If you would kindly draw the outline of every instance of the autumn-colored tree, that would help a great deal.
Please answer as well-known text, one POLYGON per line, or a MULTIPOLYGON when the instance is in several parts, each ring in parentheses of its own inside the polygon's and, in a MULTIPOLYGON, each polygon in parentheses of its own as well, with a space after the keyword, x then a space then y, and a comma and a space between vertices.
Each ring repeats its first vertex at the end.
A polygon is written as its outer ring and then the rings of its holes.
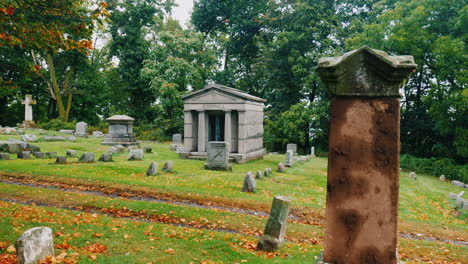
POLYGON ((71 109, 73 93, 69 86, 69 82, 74 70, 74 65, 67 65, 61 76, 57 76, 55 59, 59 53, 65 53, 71 50, 86 54, 92 47, 91 38, 95 21, 104 18, 107 14, 105 9, 107 5, 105 2, 93 3, 83 0, 12 0, 0 7, 0 45, 19 46, 31 52, 34 65, 33 69, 42 77, 47 84, 51 96, 56 102, 59 118, 67 121, 71 109), (64 99, 66 95, 66 105, 64 99))

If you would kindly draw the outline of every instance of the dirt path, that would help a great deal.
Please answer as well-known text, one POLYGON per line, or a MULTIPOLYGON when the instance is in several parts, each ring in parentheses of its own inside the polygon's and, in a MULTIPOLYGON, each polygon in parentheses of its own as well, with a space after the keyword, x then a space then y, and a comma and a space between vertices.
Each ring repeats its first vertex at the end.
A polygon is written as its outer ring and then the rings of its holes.
MULTIPOLYGON (((123 198, 131 200, 135 200, 179 205, 225 211, 260 217, 267 217, 269 214, 269 206, 252 205, 244 202, 240 203, 233 200, 222 200, 209 197, 200 197, 176 195, 165 193, 161 193, 154 190, 148 190, 145 188, 137 189, 139 188, 132 189, 127 186, 104 186, 100 184, 92 184, 75 181, 67 183, 57 181, 57 179, 52 180, 48 180, 37 178, 33 178, 29 175, 10 175, 0 174, 0 182, 7 184, 11 184, 20 185, 38 188, 45 188, 84 193, 99 196, 113 198, 123 198)), ((313 211, 309 209, 296 207, 291 209, 289 217, 289 222, 320 226, 324 226, 325 222, 325 218, 323 213, 313 211)))

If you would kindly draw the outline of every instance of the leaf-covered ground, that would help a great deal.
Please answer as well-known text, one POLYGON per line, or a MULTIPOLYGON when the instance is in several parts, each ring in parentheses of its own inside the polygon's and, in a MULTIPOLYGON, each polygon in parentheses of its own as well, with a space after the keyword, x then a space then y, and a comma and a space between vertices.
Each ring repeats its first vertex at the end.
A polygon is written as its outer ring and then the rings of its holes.
MULTIPOLYGON (((263 159, 233 166, 233 172, 219 172, 203 170, 204 161, 179 160, 176 153, 169 151, 169 144, 141 143, 153 147, 153 154, 145 154, 144 161, 127 161, 127 153, 116 155, 111 163, 77 163, 77 158, 70 158, 68 164, 56 165, 52 159, 16 160, 13 155, 11 161, 0 161, 0 263, 14 263, 14 242, 23 231, 35 226, 50 226, 54 231, 54 240, 56 244, 56 257, 47 261, 54 263, 261 263, 311 263, 323 248, 326 169, 326 158, 316 158, 287 170, 283 173, 274 172, 272 176, 257 181, 257 193, 241 193, 243 178, 247 171, 263 170, 268 167, 275 169, 278 162, 283 160, 283 155, 268 155, 263 159), (277 195, 289 196, 293 202, 288 229, 286 246, 274 255, 255 251, 256 243, 264 228, 272 199, 277 195), (174 171, 151 177, 144 176, 150 161, 157 161, 162 166, 167 159, 174 161, 174 171)), ((458 187, 440 181, 434 176, 419 175, 417 180, 408 179, 407 173, 402 173, 400 187, 399 238, 399 255, 407 263, 468 263, 468 235, 467 214, 460 215, 447 200, 448 193, 462 191, 458 187)), ((76 149, 79 155, 86 151, 97 152, 97 157, 109 148, 99 144, 100 139, 79 139, 75 142, 39 142, 42 151, 55 151, 64 156, 66 149, 76 149)), ((14 137, 0 136, 0 141, 14 137)))

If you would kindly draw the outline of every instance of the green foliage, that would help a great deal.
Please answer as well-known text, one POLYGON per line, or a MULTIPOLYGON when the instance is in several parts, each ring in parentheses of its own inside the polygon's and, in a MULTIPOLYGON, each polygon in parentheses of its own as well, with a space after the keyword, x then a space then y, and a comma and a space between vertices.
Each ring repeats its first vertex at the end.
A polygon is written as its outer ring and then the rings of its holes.
POLYGON ((467 78, 468 58, 466 36, 468 25, 467 15, 468 9, 465 1, 413 0, 409 1, 397 1, 391 8, 381 9, 381 3, 374 5, 384 11, 375 21, 364 26, 364 31, 351 37, 346 41, 350 50, 365 45, 384 50, 393 54, 408 54, 413 55, 419 67, 413 77, 404 88, 404 95, 402 107, 402 125, 401 130, 402 152, 425 157, 437 156, 454 158, 461 162, 467 162, 467 145, 463 142, 468 125, 468 97, 465 91, 468 82, 467 78))
POLYGON ((195 90, 203 88, 207 79, 209 79, 217 62, 213 46, 205 41, 202 34, 183 29, 177 21, 169 19, 162 27, 151 47, 150 59, 146 60, 141 73, 143 77, 150 80, 150 86, 152 94, 159 103, 158 114, 155 120, 156 125, 161 129, 165 135, 171 135, 183 131, 183 102, 181 98, 188 90, 189 85, 195 90))
POLYGON ((310 143, 310 136, 312 117, 312 112, 306 103, 299 103, 294 105, 287 111, 276 117, 267 114, 268 117, 265 121, 265 131, 264 142, 268 150, 272 151, 275 150, 285 150, 288 143, 294 143, 298 145, 298 151, 305 153, 308 153, 307 149, 310 143))
POLYGON ((135 118, 137 123, 152 123, 157 116, 157 112, 153 106, 156 99, 152 91, 148 80, 141 76, 141 71, 145 60, 149 58, 150 44, 149 36, 156 34, 157 30, 157 26, 163 20, 164 10, 169 11, 174 2, 170 0, 132 0, 124 1, 112 0, 108 2, 111 15, 110 33, 112 37, 110 44, 110 57, 114 57, 119 60, 118 73, 127 85, 125 88, 125 93, 129 98, 127 107, 129 115, 135 118))
POLYGON ((59 119, 52 119, 47 122, 39 124, 39 127, 46 130, 52 130, 57 131, 61 129, 70 129, 74 130, 75 128, 75 123, 64 122, 63 120, 59 119))
POLYGON ((135 135, 138 140, 151 141, 166 141, 170 140, 170 138, 168 134, 164 133, 163 129, 154 125, 145 125, 143 124, 138 126, 134 126, 133 129, 135 135))
POLYGON ((402 169, 413 171, 420 173, 430 174, 436 176, 445 175, 447 179, 454 180, 458 180, 467 183, 468 181, 468 164, 460 165, 456 164, 453 159, 445 158, 441 159, 431 158, 417 158, 411 155, 405 154, 407 155, 401 155, 400 161, 400 165, 402 169))

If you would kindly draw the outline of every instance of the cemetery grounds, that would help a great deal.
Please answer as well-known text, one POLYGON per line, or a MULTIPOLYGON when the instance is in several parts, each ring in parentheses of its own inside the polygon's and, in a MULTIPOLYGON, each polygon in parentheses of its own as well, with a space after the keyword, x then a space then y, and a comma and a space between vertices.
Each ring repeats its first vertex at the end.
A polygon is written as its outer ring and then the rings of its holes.
MULTIPOLYGON (((67 149, 78 150, 77 158, 67 158, 68 164, 59 165, 52 159, 19 160, 11 154, 12 160, 0 161, 0 263, 15 263, 14 244, 21 233, 32 227, 47 226, 54 231, 55 256, 48 259, 46 263, 313 263, 323 248, 324 236, 327 159, 319 157, 297 164, 282 173, 276 172, 277 162, 284 162, 284 155, 267 155, 261 160, 251 161, 245 164, 233 164, 233 173, 203 170, 204 160, 180 160, 177 153, 170 151, 170 143, 141 143, 141 147, 152 146, 153 154, 145 153, 143 161, 128 161, 128 152, 113 155, 114 162, 77 163, 78 157, 85 152, 96 152, 96 159, 110 147, 101 145, 102 138, 77 138, 77 142, 36 142, 43 152, 54 151, 63 156, 67 149), (258 252, 255 248, 267 220, 273 197, 279 195, 288 196, 292 201, 285 246, 275 253, 258 252), (241 193, 244 176, 249 171, 255 172, 267 168, 273 168, 272 176, 257 180, 256 193, 241 193), (151 161, 159 162, 159 170, 168 159, 174 162, 173 172, 147 177, 145 173, 151 161)), ((407 172, 402 172, 400 182, 399 233, 398 250, 399 258, 407 263, 468 263, 468 214, 455 211, 447 198, 450 192, 459 193, 462 189, 431 175, 418 175, 417 180, 410 179, 407 172)), ((0 141, 12 138, 20 139, 20 136, 0 135, 0 141)))

